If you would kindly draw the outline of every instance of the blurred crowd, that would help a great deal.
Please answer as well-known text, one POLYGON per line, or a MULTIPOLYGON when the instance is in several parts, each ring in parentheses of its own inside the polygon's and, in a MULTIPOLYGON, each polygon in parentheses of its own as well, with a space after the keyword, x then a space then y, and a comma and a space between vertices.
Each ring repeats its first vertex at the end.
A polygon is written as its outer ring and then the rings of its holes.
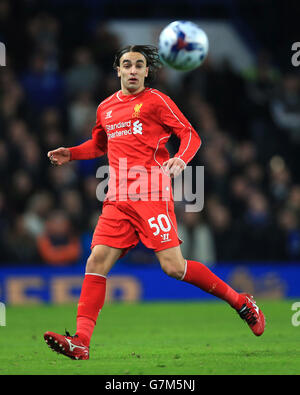
MULTIPOLYGON (((108 163, 106 157, 88 161, 73 162, 62 167, 52 167, 47 157, 47 152, 58 147, 76 145, 90 138, 98 104, 111 93, 119 89, 119 82, 112 68, 114 54, 120 45, 120 38, 109 31, 102 21, 86 29, 85 41, 68 38, 67 44, 60 19, 46 12, 24 18, 18 28, 19 41, 15 37, 16 24, 9 1, 0 1, 0 42, 7 38, 7 66, 0 68, 0 264, 21 263, 61 265, 74 264, 84 261, 89 253, 91 237, 102 207, 95 195, 99 180, 95 177, 98 166, 108 163)), ((216 65, 208 57, 201 68, 186 74, 176 87, 168 81, 168 69, 162 68, 152 86, 171 96, 199 133, 203 145, 190 164, 205 167, 205 198, 203 211, 196 213, 187 213, 180 202, 176 203, 179 234, 183 239, 182 249, 185 256, 209 264, 225 261, 251 262, 256 261, 288 261, 295 262, 300 260, 300 154, 300 73, 286 73, 275 66, 270 52, 262 51, 251 69, 238 74, 231 66, 229 58, 216 65)), ((128 256, 134 261, 151 262, 151 256, 140 246, 128 256)), ((171 153, 177 152, 178 142, 174 137, 169 146, 171 153)))

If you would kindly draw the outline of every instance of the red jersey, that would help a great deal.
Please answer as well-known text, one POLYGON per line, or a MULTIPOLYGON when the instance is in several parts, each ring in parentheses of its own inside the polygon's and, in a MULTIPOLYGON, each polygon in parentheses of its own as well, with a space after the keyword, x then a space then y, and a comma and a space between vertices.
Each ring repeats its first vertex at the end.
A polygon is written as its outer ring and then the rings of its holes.
POLYGON ((155 89, 145 88, 142 92, 132 95, 125 95, 120 91, 116 92, 105 100, 98 106, 96 124, 92 132, 92 139, 78 146, 70 148, 71 160, 82 159, 91 159, 107 153, 110 169, 110 175, 106 199, 113 200, 135 200, 136 197, 147 200, 156 200, 162 197, 169 197, 171 193, 171 182, 170 178, 163 169, 163 163, 169 159, 169 153, 165 146, 173 132, 180 140, 180 147, 175 157, 180 158, 186 165, 194 156, 201 145, 201 141, 197 133, 172 100, 166 95, 155 89))

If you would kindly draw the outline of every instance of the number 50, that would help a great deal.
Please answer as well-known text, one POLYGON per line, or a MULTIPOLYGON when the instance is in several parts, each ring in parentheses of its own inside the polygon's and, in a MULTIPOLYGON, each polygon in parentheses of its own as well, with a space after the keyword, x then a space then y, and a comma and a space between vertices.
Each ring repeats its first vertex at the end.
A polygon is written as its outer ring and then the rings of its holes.
POLYGON ((148 221, 150 228, 154 228, 156 230, 153 233, 154 236, 158 235, 160 232, 161 231, 166 232, 170 231, 171 227, 171 225, 168 217, 164 214, 160 214, 157 216, 157 221, 156 218, 155 217, 149 218, 148 221))

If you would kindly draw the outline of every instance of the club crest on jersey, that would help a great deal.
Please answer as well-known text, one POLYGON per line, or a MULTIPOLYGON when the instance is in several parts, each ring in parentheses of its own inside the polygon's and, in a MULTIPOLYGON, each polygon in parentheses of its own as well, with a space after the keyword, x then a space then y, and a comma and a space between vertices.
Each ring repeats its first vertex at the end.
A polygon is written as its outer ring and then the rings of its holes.
POLYGON ((143 104, 144 103, 139 103, 141 104, 136 104, 134 108, 134 111, 132 115, 132 118, 138 118, 140 115, 140 111, 143 104))

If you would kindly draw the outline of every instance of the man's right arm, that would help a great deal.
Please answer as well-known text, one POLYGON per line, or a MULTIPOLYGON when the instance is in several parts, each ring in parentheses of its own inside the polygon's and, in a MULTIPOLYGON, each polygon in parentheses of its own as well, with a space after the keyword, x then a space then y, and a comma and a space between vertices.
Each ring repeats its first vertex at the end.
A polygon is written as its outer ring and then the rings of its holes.
POLYGON ((77 146, 69 148, 70 154, 70 160, 76 160, 93 159, 100 156, 107 154, 107 136, 101 124, 99 107, 98 106, 96 124, 93 129, 92 134, 92 139, 89 140, 77 146))
POLYGON ((88 140, 80 145, 68 148, 62 147, 52 151, 48 152, 48 156, 52 163, 56 165, 61 165, 70 161, 75 160, 84 160, 93 159, 101 156, 107 154, 107 136, 101 124, 100 119, 99 108, 98 106, 97 115, 97 120, 92 132, 92 139, 88 140))
POLYGON ((93 134, 93 138, 77 146, 72 147, 68 148, 70 152, 70 160, 80 160, 93 159, 101 156, 107 154, 107 138, 106 133, 103 131, 96 134, 93 134))

